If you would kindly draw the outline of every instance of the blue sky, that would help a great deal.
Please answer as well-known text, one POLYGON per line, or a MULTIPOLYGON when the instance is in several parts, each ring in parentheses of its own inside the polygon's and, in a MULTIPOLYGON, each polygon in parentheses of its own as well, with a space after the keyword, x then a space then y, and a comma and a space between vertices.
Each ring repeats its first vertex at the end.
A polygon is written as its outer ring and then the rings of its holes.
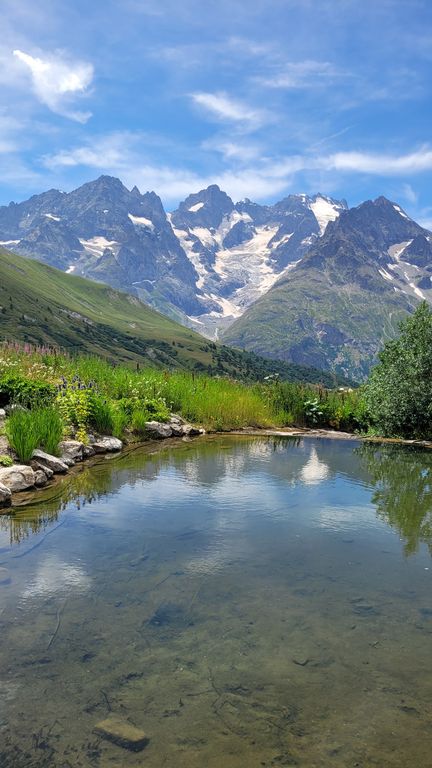
POLYGON ((432 5, 426 0, 141 0, 0 0, 1 35, 0 46, 0 204, 20 199, 52 187, 68 190, 103 173, 119 176, 127 186, 158 192, 169 210, 191 192, 216 182, 236 200, 247 196, 256 201, 272 202, 292 192, 321 192, 346 199, 351 206, 381 193, 401 203, 412 216, 432 227, 432 98, 432 5))

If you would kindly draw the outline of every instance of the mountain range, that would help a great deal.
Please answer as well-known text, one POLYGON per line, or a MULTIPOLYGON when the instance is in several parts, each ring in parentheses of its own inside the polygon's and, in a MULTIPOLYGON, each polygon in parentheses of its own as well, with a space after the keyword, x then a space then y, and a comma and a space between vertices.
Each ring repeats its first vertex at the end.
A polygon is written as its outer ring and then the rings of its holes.
POLYGON ((215 184, 187 197, 174 212, 166 213, 159 197, 153 192, 142 193, 135 187, 130 191, 116 178, 103 176, 67 194, 53 189, 21 203, 0 207, 0 244, 20 254, 40 260, 66 272, 84 276, 132 294, 154 308, 213 340, 222 338, 229 343, 269 357, 332 370, 361 379, 366 375, 383 341, 396 333, 398 321, 422 299, 432 300, 432 234, 408 217, 400 206, 382 197, 349 209, 346 202, 321 195, 290 195, 274 205, 260 205, 247 199, 236 203, 215 184))
POLYGON ((145 305, 135 296, 117 291, 106 285, 65 273, 37 261, 19 256, 0 247, 0 320, 1 340, 22 342, 58 348, 71 353, 87 353, 104 358, 115 364, 122 362, 159 368, 183 370, 228 376, 252 382, 276 374, 285 380, 317 383, 329 386, 350 384, 342 377, 290 363, 262 358, 257 355, 210 341, 145 305))

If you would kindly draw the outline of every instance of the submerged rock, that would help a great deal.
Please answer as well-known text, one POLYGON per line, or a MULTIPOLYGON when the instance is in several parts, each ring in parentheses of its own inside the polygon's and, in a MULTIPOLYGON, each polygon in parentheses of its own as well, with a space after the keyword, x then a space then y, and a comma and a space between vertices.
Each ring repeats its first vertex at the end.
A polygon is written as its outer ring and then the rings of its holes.
POLYGON ((34 486, 35 482, 35 475, 33 470, 30 466, 24 465, 15 465, 5 468, 0 468, 0 486, 6 486, 6 488, 13 492, 25 490, 34 486))
POLYGON ((117 452, 122 450, 123 445, 122 441, 114 437, 110 436, 108 437, 103 437, 98 439, 92 443, 92 447, 95 453, 117 452))
POLYGON ((35 459, 41 464, 43 469, 46 465, 50 469, 56 474, 62 474, 67 472, 68 466, 65 462, 58 458, 42 451, 43 450, 37 449, 32 454, 33 459, 35 459))
POLYGON ((0 507, 5 507, 10 506, 11 502, 11 491, 7 486, 2 483, 0 483, 0 507))
POLYGON ((117 745, 131 751, 137 752, 143 750, 149 742, 149 739, 143 731, 117 716, 112 715, 106 719, 97 723, 94 729, 95 733, 107 739, 117 745))

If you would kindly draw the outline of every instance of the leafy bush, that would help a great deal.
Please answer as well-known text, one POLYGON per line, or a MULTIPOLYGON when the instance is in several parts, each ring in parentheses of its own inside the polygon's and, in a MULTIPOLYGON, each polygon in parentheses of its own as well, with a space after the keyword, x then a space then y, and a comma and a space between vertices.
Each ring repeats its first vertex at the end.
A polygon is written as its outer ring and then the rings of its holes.
POLYGON ((45 381, 35 380, 15 374, 6 374, 0 377, 0 403, 2 406, 10 403, 20 404, 26 407, 31 408, 38 407, 52 403, 56 395, 56 389, 54 385, 45 381))
POLYGON ((386 343, 379 357, 379 363, 373 370, 365 388, 365 404, 369 411, 372 424, 382 435, 409 438, 430 438, 432 434, 432 312, 426 302, 422 302, 414 313, 401 323, 399 338, 386 343))
POLYGON ((13 460, 10 456, 6 455, 0 455, 0 466, 7 467, 9 467, 13 465, 13 460))
POLYGON ((64 376, 55 401, 66 428, 70 430, 75 427, 77 439, 85 443, 88 441, 87 430, 89 425, 92 409, 92 403, 94 399, 94 384, 84 384, 77 375, 69 381, 64 376))

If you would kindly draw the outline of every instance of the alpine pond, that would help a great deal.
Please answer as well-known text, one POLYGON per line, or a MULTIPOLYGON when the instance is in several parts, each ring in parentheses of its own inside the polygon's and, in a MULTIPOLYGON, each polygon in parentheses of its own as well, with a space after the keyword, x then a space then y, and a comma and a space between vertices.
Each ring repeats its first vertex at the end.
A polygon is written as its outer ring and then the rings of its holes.
POLYGON ((82 470, 0 518, 0 762, 2 768, 159 767, 197 768, 294 766, 321 767, 373 766, 398 768, 429 765, 432 743, 432 680, 429 673, 432 623, 430 552, 432 545, 432 453, 398 446, 339 440, 227 436, 151 449, 141 448, 82 470))

